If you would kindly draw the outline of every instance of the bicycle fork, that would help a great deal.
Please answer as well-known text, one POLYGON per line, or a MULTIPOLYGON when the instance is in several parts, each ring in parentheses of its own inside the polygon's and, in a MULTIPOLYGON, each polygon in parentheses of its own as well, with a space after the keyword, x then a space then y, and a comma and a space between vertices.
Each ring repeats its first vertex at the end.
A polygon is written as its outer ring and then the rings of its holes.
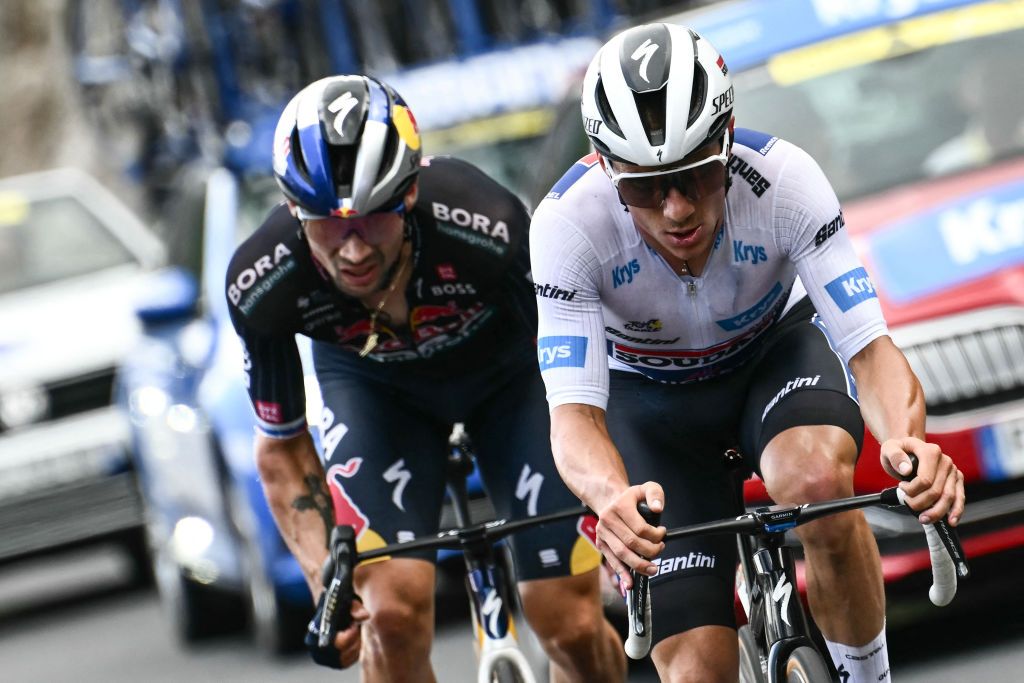
POLYGON ((511 596, 505 594, 507 585, 502 568, 496 564, 481 564, 468 560, 467 587, 471 596, 471 612, 479 657, 478 683, 491 683, 493 670, 501 660, 511 660, 519 672, 523 683, 537 683, 531 672, 530 665, 518 644, 515 621, 512 612, 511 596))
POLYGON ((766 650, 759 653, 763 658, 759 663, 769 683, 786 681, 785 667, 789 657, 796 648, 806 646, 820 650, 811 633, 811 628, 801 603, 801 597, 796 585, 795 566, 791 549, 772 537, 760 538, 756 541, 743 536, 740 540, 743 569, 750 593, 748 618, 752 628, 763 624, 763 632, 754 631, 755 640, 766 650))

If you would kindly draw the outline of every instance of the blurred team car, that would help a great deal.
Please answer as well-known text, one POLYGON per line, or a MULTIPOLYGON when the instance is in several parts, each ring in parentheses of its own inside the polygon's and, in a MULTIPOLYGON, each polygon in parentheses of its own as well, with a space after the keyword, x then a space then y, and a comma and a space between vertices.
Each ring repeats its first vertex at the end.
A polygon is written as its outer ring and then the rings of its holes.
POLYGON ((121 539, 144 568, 146 555, 141 540, 142 506, 131 465, 128 423, 112 403, 115 369, 120 359, 135 343, 141 333, 132 309, 132 293, 146 286, 151 270, 162 264, 165 256, 161 243, 118 198, 81 170, 63 169, 0 180, 0 471, 0 561, 108 538, 121 539))
MULTIPOLYGON (((297 644, 312 606, 302 573, 278 534, 264 498, 253 458, 254 420, 245 387, 240 344, 227 316, 223 279, 228 261, 239 240, 256 228, 280 194, 271 179, 262 176, 245 180, 223 168, 200 168, 182 176, 173 227, 180 231, 170 248, 193 244, 190 255, 177 254, 185 266, 173 278, 165 277, 135 302, 145 336, 123 360, 116 386, 120 404, 130 417, 139 479, 145 500, 147 533, 158 590, 175 632, 185 643, 237 628, 249 619, 258 643, 270 651, 283 651, 297 644)), ((313 406, 318 396, 313 383, 306 391, 313 406)))
MULTIPOLYGON (((738 132, 737 137, 767 156, 777 136, 800 144, 818 160, 843 203, 841 215, 819 229, 822 242, 839 230, 849 230, 866 266, 833 284, 847 297, 879 296, 896 343, 903 349, 926 391, 928 436, 953 457, 965 475, 969 505, 960 527, 966 553, 981 567, 973 587, 999 590, 995 578, 1011 579, 1006 563, 1019 568, 1024 560, 1024 69, 1024 2, 796 0, 751 0, 722 4, 661 19, 693 26, 721 50, 734 80, 736 126, 766 133, 738 132)), ((883 552, 883 568, 890 594, 923 595, 919 586, 927 580, 928 559, 916 519, 899 513, 873 512, 868 516, 883 552)), ((878 445, 869 436, 857 470, 857 490, 877 490, 892 483, 878 464, 878 445)), ((765 182, 754 165, 732 160, 732 192, 763 193, 765 182)), ((577 157, 587 151, 576 100, 564 105, 562 120, 575 119, 577 157)), ((547 159, 547 187, 572 161, 547 159)), ((758 268, 746 245, 732 243, 733 258, 758 268)), ((748 484, 747 497, 753 504, 766 495, 757 481, 748 484)), ((564 140, 552 140, 547 149, 567 148, 564 140)))

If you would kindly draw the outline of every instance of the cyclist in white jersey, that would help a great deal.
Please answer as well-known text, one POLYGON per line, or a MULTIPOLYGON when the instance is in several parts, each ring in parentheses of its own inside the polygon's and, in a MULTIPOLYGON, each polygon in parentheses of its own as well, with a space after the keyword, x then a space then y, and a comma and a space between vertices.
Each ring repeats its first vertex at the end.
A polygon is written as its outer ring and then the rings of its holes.
MULTIPOLYGON (((531 225, 531 260, 539 311, 538 355, 552 413, 552 440, 557 467, 571 490, 600 515, 597 539, 607 561, 628 587, 628 567, 651 574, 656 606, 653 659, 664 681, 736 681, 738 663, 732 596, 735 548, 723 537, 663 544, 664 527, 649 526, 636 511, 645 500, 669 527, 719 517, 734 509, 721 452, 737 443, 777 503, 798 503, 850 495, 865 422, 881 445, 881 463, 892 476, 910 471, 909 452, 920 460, 917 478, 900 484, 923 522, 947 516, 956 525, 964 509, 963 477, 950 458, 924 439, 924 399, 919 382, 890 337, 871 281, 848 239, 839 202, 816 162, 797 146, 763 133, 733 128, 734 91, 723 56, 704 38, 679 25, 651 24, 627 30, 609 41, 593 59, 583 83, 582 120, 596 152, 572 166, 538 207, 531 225)), ((884 626, 884 593, 877 546, 861 512, 851 512, 801 527, 810 604, 837 666, 857 680, 889 681, 884 626)))

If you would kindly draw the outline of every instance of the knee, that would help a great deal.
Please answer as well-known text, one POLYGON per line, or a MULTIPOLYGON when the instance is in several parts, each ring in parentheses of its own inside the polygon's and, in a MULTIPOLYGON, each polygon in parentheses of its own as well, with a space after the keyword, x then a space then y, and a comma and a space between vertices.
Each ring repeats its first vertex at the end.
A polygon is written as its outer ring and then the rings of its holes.
MULTIPOLYGON (((548 654, 561 653, 573 659, 577 655, 586 656, 595 648, 595 644, 603 638, 606 624, 597 588, 592 591, 561 590, 554 594, 546 590, 537 591, 527 583, 522 586, 521 591, 525 613, 531 627, 548 654)), ((580 577, 575 577, 568 582, 576 582, 580 577)))
MULTIPOLYGON (((853 466, 822 455, 807 454, 793 457, 781 467, 777 462, 773 467, 764 469, 766 487, 771 498, 779 504, 799 504, 821 501, 853 495, 853 466)), ((864 523, 862 512, 849 512, 823 518, 798 529, 797 533, 803 543, 825 548, 842 548, 854 534, 856 525, 864 523)))
POLYGON ((850 495, 852 491, 852 471, 825 458, 812 456, 802 459, 794 467, 787 467, 765 482, 768 492, 772 499, 781 504, 799 504, 820 501, 850 495))
POLYGON ((857 456, 856 442, 844 429, 829 425, 816 425, 788 429, 772 438, 760 456, 761 470, 768 493, 778 504, 799 504, 853 495, 853 474, 857 456))
MULTIPOLYGON (((599 640, 604 637, 604 618, 601 614, 596 615, 588 611, 585 616, 579 613, 565 613, 556 622, 552 620, 542 624, 540 629, 534 629, 542 643, 545 650, 551 653, 560 653, 571 659, 590 656, 599 640)), ((572 606, 566 606, 567 611, 572 606)))
POLYGON ((433 613, 430 598, 413 599, 405 598, 391 599, 383 601, 372 609, 369 620, 363 627, 372 634, 371 642, 375 643, 384 651, 429 649, 432 632, 433 613))
POLYGON ((403 584, 400 580, 400 575, 390 575, 363 586, 362 593, 369 615, 368 621, 363 624, 364 645, 372 656, 384 656, 389 653, 399 652, 413 654, 428 654, 433 634, 433 583, 428 585, 423 581, 411 580, 403 584))

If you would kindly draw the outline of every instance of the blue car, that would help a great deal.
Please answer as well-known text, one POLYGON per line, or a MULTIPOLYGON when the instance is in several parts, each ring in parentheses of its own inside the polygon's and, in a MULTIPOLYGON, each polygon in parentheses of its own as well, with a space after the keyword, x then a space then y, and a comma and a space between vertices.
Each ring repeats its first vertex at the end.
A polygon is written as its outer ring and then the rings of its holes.
POLYGON ((229 321, 223 294, 223 272, 237 242, 257 226, 265 211, 279 198, 276 186, 268 179, 239 180, 231 171, 221 168, 192 174, 191 187, 185 192, 201 209, 201 235, 190 235, 201 244, 197 278, 185 269, 169 270, 137 301, 137 313, 144 330, 143 341, 123 360, 118 379, 118 400, 131 418, 134 457, 146 510, 146 528, 158 590, 177 634, 187 642, 237 627, 249 619, 260 645, 279 652, 295 644, 311 611, 310 595, 298 566, 280 538, 262 493, 253 458, 253 418, 244 383, 241 348, 229 321))

